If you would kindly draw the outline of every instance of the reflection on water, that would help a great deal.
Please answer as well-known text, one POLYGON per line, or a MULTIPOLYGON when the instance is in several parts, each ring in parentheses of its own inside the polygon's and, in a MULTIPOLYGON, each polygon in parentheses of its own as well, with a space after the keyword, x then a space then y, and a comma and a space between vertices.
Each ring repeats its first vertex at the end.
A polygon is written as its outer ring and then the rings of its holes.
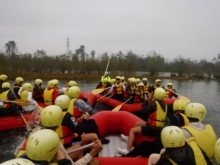
MULTIPOLYGON (((207 115, 204 121, 204 123, 208 123, 212 125, 218 137, 220 137, 220 129, 219 125, 220 125, 219 121, 220 115, 219 111, 220 105, 220 82, 211 80, 210 81, 192 80, 173 80, 166 79, 162 80, 162 85, 166 85, 168 82, 172 82, 174 85, 174 87, 179 94, 184 96, 188 98, 193 102, 197 102, 201 103, 205 105, 208 111, 207 115)), ((20 128, 13 130, 0 132, 0 163, 4 160, 8 160, 9 158, 13 158, 13 154, 14 150, 18 144, 23 140, 25 128, 20 128)), ((90 91, 94 89, 97 85, 99 80, 95 81, 94 79, 93 81, 89 80, 90 81, 77 81, 78 86, 80 87, 82 91, 90 91)), ((97 110, 103 109, 107 109, 109 108, 102 105, 97 105, 94 110, 99 111, 97 110)), ((60 81, 60 87, 61 87, 68 83, 68 81, 60 81)), ((44 82, 42 87, 46 87, 47 83, 48 82, 44 82)), ((150 84, 153 84, 155 82, 151 81, 150 80, 150 84)), ((13 82, 11 82, 11 85, 13 85, 13 82)), ((34 83, 33 81, 30 83, 34 83)))

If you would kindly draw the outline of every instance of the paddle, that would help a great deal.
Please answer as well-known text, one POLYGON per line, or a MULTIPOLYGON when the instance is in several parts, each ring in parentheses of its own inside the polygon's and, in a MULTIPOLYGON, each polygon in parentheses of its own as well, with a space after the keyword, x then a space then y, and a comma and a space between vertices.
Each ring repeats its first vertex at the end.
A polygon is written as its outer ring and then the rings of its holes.
POLYGON ((23 120, 26 125, 26 128, 28 132, 32 131, 32 129, 30 125, 27 121, 22 113, 20 111, 20 116, 21 116, 23 120))
POLYGON ((10 100, 0 100, 0 101, 7 102, 5 103, 9 102, 14 103, 20 106, 28 106, 29 105, 28 102, 24 101, 20 99, 17 99, 12 101, 10 100))
MULTIPOLYGON (((103 98, 109 94, 110 94, 110 92, 106 94, 101 97, 97 100, 98 102, 103 98)), ((113 96, 113 94, 112 94, 105 99, 107 99, 113 96)), ((101 102, 102 102, 102 101, 101 100, 101 102)))
POLYGON ((96 89, 92 90, 92 92, 94 95, 102 93, 103 91, 109 88, 112 88, 110 87, 106 88, 104 88, 96 89))
POLYGON ((168 88, 165 87, 166 89, 177 95, 178 95, 179 99, 182 100, 186 101, 188 104, 190 101, 191 100, 186 97, 181 95, 180 95, 173 91, 168 88))
POLYGON ((115 94, 111 94, 111 95, 101 101, 101 102, 105 101, 104 102, 106 101, 114 95, 115 94))
POLYGON ((91 144, 88 144, 84 146, 78 148, 71 151, 66 152, 69 154, 82 150, 90 147, 94 145, 94 143, 89 143, 91 144))
POLYGON ((128 99, 123 103, 115 107, 112 111, 119 111, 125 103, 129 101, 132 97, 131 97, 128 99))
POLYGON ((109 58, 106 68, 104 75, 105 75, 106 71, 107 72, 110 61, 110 60, 109 58))

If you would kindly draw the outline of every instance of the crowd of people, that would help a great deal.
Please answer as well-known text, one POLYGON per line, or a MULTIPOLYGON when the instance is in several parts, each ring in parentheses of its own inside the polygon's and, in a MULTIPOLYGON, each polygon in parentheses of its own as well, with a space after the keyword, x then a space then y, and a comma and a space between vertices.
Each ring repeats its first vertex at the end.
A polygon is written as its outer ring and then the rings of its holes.
MULTIPOLYGON (((124 157, 149 157, 148 165, 170 165, 174 164, 183 165, 211 165, 214 157, 220 164, 220 139, 217 140, 216 134, 211 125, 202 123, 207 113, 206 107, 200 103, 189 103, 184 100, 178 99, 173 104, 174 115, 167 119, 167 106, 163 99, 167 98, 178 97, 172 83, 168 83, 166 87, 161 86, 161 80, 157 79, 154 85, 150 86, 146 78, 141 79, 130 78, 126 82, 124 77, 117 76, 115 79, 111 79, 106 72, 97 87, 105 89, 102 94, 111 96, 112 98, 123 101, 130 99, 130 103, 142 103, 142 113, 146 121, 141 122, 137 122, 127 135, 121 134, 121 139, 127 142, 127 148, 117 148, 118 152, 124 157), (133 149, 132 148, 133 143, 137 134, 154 137, 154 141, 144 141, 133 149), (165 124, 166 119, 170 121, 165 124)), ((35 111, 38 101, 43 103, 47 106, 40 112, 40 125, 34 128, 27 138, 17 147, 15 154, 19 159, 7 161, 2 165, 16 164, 25 165, 57 163, 60 165, 68 164, 82 165, 90 163, 91 165, 99 164, 99 161, 95 158, 102 149, 104 145, 109 143, 109 140, 100 136, 99 127, 94 120, 89 118, 92 107, 88 102, 86 98, 79 100, 80 89, 75 81, 71 81, 64 87, 60 89, 58 85, 59 81, 55 79, 49 81, 46 89, 41 88, 42 80, 36 78, 34 87, 29 83, 23 83, 24 79, 20 77, 16 78, 13 90, 12 91, 6 75, 0 75, 0 107, 0 116, 15 115, 21 113, 30 113, 35 111), (86 150, 82 150, 72 153, 71 151, 91 142, 94 142, 91 148, 86 150), (12 102, 7 102, 19 99, 29 103, 29 105, 20 107, 12 102)))

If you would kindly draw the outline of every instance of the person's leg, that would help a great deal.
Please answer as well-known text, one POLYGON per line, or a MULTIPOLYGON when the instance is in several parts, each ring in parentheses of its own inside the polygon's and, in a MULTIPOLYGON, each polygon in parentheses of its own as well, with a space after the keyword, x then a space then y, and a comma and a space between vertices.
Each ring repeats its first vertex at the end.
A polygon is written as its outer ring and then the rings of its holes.
POLYGON ((136 122, 134 127, 142 126, 146 126, 146 122, 136 122))
POLYGON ((82 145, 90 143, 94 141, 94 139, 98 139, 98 138, 97 134, 93 133, 86 133, 88 134, 83 133, 81 136, 82 140, 82 144, 84 144, 82 145))
MULTIPOLYGON (((83 150, 79 150, 81 151, 74 152, 69 154, 70 158, 74 161, 75 161, 83 157, 83 150)), ((81 147, 81 145, 77 144, 75 145, 70 147, 66 149, 67 153, 70 151, 74 150, 75 149, 81 147)))
POLYGON ((159 154, 151 154, 148 161, 148 165, 156 165, 156 164, 160 158, 161 155, 159 154))
POLYGON ((141 134, 142 132, 142 131, 141 127, 135 127, 131 129, 130 130, 128 139, 127 150, 130 151, 131 150, 135 137, 136 134, 141 134))

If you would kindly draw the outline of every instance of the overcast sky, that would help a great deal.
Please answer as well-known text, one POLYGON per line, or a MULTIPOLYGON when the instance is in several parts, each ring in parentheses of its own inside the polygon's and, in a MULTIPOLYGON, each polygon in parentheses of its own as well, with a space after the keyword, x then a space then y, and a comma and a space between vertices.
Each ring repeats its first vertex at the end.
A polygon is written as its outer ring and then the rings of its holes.
POLYGON ((62 54, 66 52, 67 37, 70 37, 70 50, 74 52, 80 45, 84 45, 88 54, 91 50, 95 50, 97 56, 105 52, 112 53, 116 53, 121 50, 124 53, 130 50, 141 55, 145 55, 149 52, 154 50, 168 59, 172 59, 180 55, 194 59, 205 59, 210 60, 217 56, 220 51, 220 0, 125 0, 44 0, 0 0, 0 51, 5 51, 4 46, 6 42, 14 40, 17 44, 20 53, 33 53, 38 49, 46 51, 48 55, 62 54))

